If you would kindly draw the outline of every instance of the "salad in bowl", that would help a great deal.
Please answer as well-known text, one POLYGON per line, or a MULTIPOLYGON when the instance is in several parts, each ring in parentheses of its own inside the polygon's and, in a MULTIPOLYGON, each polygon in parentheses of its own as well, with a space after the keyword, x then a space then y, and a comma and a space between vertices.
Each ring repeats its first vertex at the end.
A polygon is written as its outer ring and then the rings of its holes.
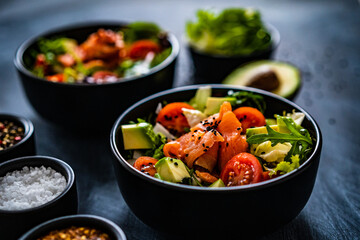
POLYGON ((258 89, 216 84, 211 84, 210 88, 206 85, 195 85, 176 88, 154 94, 134 104, 120 115, 111 130, 110 143, 113 155, 113 163, 118 185, 125 202, 137 217, 152 228, 175 235, 181 235, 186 238, 211 239, 222 239, 234 236, 234 230, 244 238, 252 239, 274 230, 295 218, 305 206, 312 192, 316 177, 321 153, 322 139, 320 130, 314 119, 301 107, 290 101, 271 93, 258 89), (226 219, 234 219, 234 215, 237 221, 222 221, 226 219), (141 200, 146 198, 146 204, 141 200))
POLYGON ((211 86, 203 86, 198 89, 193 97, 187 101, 159 102, 157 107, 151 115, 143 119, 139 118, 121 126, 123 147, 126 152, 128 162, 136 169, 143 174, 151 176, 167 182, 204 187, 229 187, 246 185, 266 181, 288 173, 298 168, 310 156, 317 140, 302 124, 306 114, 294 110, 290 112, 281 111, 273 115, 264 115, 268 106, 263 96, 255 93, 243 91, 230 91, 224 96, 213 96, 211 86))
POLYGON ((170 55, 172 50, 171 45, 167 40, 167 33, 154 23, 148 22, 132 22, 125 26, 121 26, 112 29, 106 28, 100 28, 85 37, 85 39, 77 39, 67 36, 60 35, 40 38, 36 41, 36 46, 31 49, 31 56, 25 59, 30 71, 36 76, 53 82, 68 83, 96 84, 117 82, 125 78, 139 76, 150 72, 150 69, 160 64, 170 55))

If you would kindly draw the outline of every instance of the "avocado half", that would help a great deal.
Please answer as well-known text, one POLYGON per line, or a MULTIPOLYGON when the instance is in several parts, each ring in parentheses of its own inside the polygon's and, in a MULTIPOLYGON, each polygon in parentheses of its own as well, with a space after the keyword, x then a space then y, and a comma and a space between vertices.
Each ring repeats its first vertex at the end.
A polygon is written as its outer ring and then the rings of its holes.
POLYGON ((229 75, 226 78, 223 82, 225 84, 237 85, 242 86, 246 86, 258 88, 268 91, 289 99, 293 98, 296 94, 300 87, 301 83, 301 77, 300 70, 296 67, 288 63, 276 61, 266 60, 262 60, 253 62, 243 65, 235 70, 229 75))

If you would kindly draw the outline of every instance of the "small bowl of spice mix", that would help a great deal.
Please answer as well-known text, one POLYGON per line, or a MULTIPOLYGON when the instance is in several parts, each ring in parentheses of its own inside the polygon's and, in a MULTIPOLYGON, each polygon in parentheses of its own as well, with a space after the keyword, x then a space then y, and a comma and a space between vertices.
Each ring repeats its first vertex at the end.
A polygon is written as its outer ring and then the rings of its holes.
POLYGON ((62 239, 71 240, 126 240, 126 236, 120 227, 113 222, 105 218, 93 215, 71 215, 57 218, 43 223, 35 227, 23 235, 19 240, 64 240, 62 239))
POLYGON ((7 114, 0 114, 0 163, 6 160, 18 157, 24 156, 35 155, 36 151, 35 152, 34 131, 34 127, 31 121, 25 118, 7 114))
POLYGON ((61 160, 55 158, 42 156, 28 156, 14 159, 1 163, 0 164, 0 236, 5 237, 4 239, 15 239, 22 235, 22 234, 38 224, 53 218, 77 213, 78 201, 74 170, 68 164, 61 160))

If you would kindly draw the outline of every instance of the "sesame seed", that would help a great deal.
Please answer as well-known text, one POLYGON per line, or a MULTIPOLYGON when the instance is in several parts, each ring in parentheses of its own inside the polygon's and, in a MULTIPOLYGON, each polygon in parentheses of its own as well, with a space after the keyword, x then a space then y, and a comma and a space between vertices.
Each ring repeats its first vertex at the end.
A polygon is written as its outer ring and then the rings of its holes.
POLYGON ((204 152, 207 152, 207 149, 203 149, 204 152))
POLYGON ((228 141, 227 143, 226 141, 226 147, 230 146, 229 145, 228 141))

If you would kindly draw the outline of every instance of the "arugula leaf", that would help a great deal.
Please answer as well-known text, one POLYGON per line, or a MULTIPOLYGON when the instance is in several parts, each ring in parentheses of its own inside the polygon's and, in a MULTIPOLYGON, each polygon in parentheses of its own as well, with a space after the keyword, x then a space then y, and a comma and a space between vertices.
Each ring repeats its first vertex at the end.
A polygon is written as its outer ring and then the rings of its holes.
POLYGON ((262 143, 266 141, 271 141, 271 145, 274 146, 278 143, 288 142, 292 144, 292 147, 287 155, 284 160, 287 161, 291 161, 291 156, 299 155, 301 160, 305 159, 306 155, 311 151, 313 143, 310 135, 308 131, 300 126, 296 125, 294 121, 290 118, 284 117, 282 119, 288 129, 289 129, 290 133, 280 133, 275 131, 266 124, 267 134, 260 134, 254 135, 248 138, 247 141, 250 144, 258 144, 262 143))
POLYGON ((266 109, 266 103, 264 99, 261 95, 250 92, 242 91, 235 92, 229 91, 228 96, 229 97, 235 97, 236 99, 236 103, 235 107, 246 106, 248 106, 256 108, 261 112, 264 113, 266 109))

